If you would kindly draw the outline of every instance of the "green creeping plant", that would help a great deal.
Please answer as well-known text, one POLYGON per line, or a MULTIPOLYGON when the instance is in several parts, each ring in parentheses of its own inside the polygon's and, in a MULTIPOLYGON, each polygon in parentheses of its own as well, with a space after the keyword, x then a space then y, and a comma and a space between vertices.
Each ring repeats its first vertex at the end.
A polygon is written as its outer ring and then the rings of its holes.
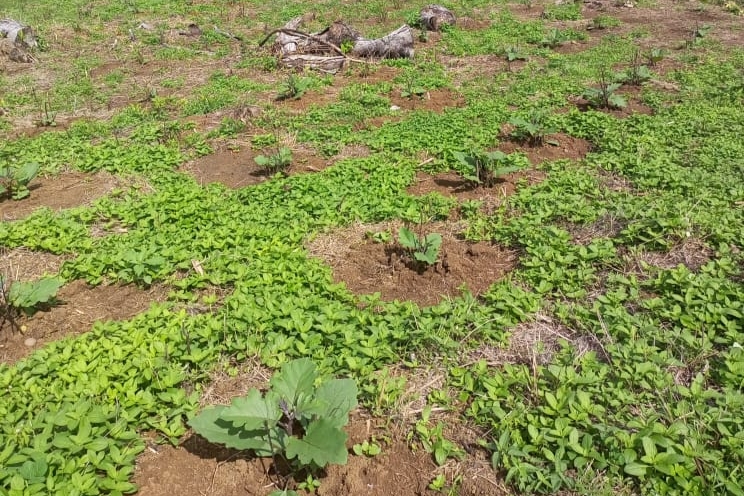
POLYGON ((38 163, 31 162, 19 167, 13 167, 9 166, 0 167, 0 199, 7 197, 18 200, 28 197, 30 192, 27 186, 37 175, 40 167, 38 163))

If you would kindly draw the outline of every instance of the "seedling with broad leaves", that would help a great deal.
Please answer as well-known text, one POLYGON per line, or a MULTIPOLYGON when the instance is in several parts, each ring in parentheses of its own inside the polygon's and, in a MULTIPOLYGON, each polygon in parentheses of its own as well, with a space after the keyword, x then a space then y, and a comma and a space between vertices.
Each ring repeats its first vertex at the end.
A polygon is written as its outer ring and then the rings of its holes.
POLYGON ((292 476, 302 472, 316 474, 329 463, 346 464, 348 455, 345 444, 348 435, 342 430, 349 420, 349 414, 357 405, 357 386, 352 379, 322 379, 314 363, 309 359, 298 359, 287 363, 270 379, 270 388, 264 395, 257 389, 251 389, 246 396, 235 398, 230 406, 218 406, 205 409, 189 422, 194 431, 214 443, 219 443, 234 449, 251 451, 260 457, 272 457, 276 466, 284 464, 289 465, 292 474, 276 483, 280 490, 272 494, 295 494, 290 487, 294 482, 292 476))
MULTIPOLYGON (((546 142, 546 136, 556 132, 555 128, 549 125, 547 121, 547 112, 533 108, 525 117, 515 116, 510 118, 509 122, 514 128, 510 135, 514 139, 521 142, 525 142, 531 146, 539 146, 546 142)), ((557 145, 556 140, 547 140, 547 143, 557 145)))
POLYGON ((616 109, 620 109, 627 106, 627 100, 616 91, 623 85, 617 82, 611 82, 606 74, 601 74, 599 80, 598 86, 586 88, 582 94, 582 96, 592 108, 616 109))
POLYGON ((7 276, 0 275, 0 328, 8 321, 13 331, 17 329, 16 319, 23 313, 30 316, 41 307, 54 301, 55 296, 64 282, 58 278, 45 278, 34 281, 10 281, 7 276))
POLYGON ((277 96, 277 100, 300 99, 309 88, 312 80, 309 78, 298 76, 294 74, 290 74, 280 86, 278 95, 277 96))
POLYGON ((18 200, 28 197, 30 193, 27 185, 37 176, 39 169, 39 164, 31 162, 22 166, 14 167, 8 165, 4 166, 0 166, 0 199, 5 198, 10 198, 18 200))
POLYGON ((436 264, 442 243, 442 238, 441 234, 435 233, 431 233, 424 235, 417 235, 410 229, 406 227, 400 227, 398 239, 400 244, 409 254, 415 261, 423 263, 427 266, 432 266, 436 264))
POLYGON ((462 152, 453 152, 453 157, 465 168, 461 173, 463 177, 474 185, 478 185, 486 187, 492 187, 502 180, 502 176, 522 169, 522 167, 517 165, 511 165, 506 154, 497 150, 492 152, 472 151, 469 155, 462 152))
POLYGON ((280 147, 273 154, 265 155, 259 155, 254 157, 254 161, 269 174, 274 174, 278 172, 283 172, 287 170, 291 164, 292 160, 292 156, 291 149, 287 147, 280 147))

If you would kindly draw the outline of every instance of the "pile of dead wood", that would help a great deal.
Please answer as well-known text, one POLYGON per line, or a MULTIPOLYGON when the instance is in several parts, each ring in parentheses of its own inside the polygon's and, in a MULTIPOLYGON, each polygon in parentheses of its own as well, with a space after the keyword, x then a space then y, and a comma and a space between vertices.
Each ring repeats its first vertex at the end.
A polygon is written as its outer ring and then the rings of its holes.
MULTIPOLYGON (((258 46, 262 46, 276 34, 272 49, 279 57, 280 63, 283 67, 296 68, 309 68, 334 74, 341 69, 347 61, 366 61, 370 59, 389 58, 412 58, 414 54, 414 40, 413 29, 405 24, 387 35, 377 39, 365 39, 359 31, 342 21, 337 21, 320 32, 308 33, 301 31, 302 24, 313 19, 311 14, 290 19, 282 28, 271 31, 258 46)), ((429 5, 420 12, 419 25, 424 29, 438 31, 445 25, 454 25, 456 21, 454 14, 441 5, 429 5)))

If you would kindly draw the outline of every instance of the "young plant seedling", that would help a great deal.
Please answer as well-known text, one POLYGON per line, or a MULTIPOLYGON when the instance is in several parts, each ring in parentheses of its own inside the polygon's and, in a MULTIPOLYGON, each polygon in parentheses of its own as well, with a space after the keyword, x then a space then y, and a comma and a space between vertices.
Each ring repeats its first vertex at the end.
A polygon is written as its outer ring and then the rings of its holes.
POLYGON ((540 45, 544 47, 553 49, 561 45, 565 41, 565 37, 559 30, 554 28, 548 31, 540 42, 540 45))
POLYGON ((529 58, 523 53, 519 47, 511 46, 507 46, 503 51, 505 59, 506 58, 508 69, 511 73, 511 65, 514 61, 521 60, 525 61, 529 58))
POLYGON ((588 103, 591 107, 596 108, 615 109, 627 107, 627 102, 624 97, 616 92, 622 85, 621 83, 611 82, 605 73, 600 75, 598 88, 591 87, 584 90, 582 96, 588 103))
POLYGON ((418 236, 412 231, 405 227, 400 227, 398 239, 400 244, 409 254, 415 261, 424 263, 428 266, 432 266, 436 264, 441 246, 442 242, 442 236, 437 233, 430 233, 422 236, 418 236))
MULTIPOLYGON (((521 142, 525 142, 531 146, 540 146, 546 142, 546 136, 556 132, 556 129, 550 126, 547 121, 547 113, 541 110, 534 109, 529 112, 526 118, 515 116, 509 119, 509 123, 515 128, 509 135, 514 139, 521 142)), ((557 142, 548 140, 547 143, 557 145, 557 142)))
POLYGON ((310 79, 308 78, 298 76, 294 74, 290 74, 280 86, 277 100, 300 99, 309 88, 310 84, 310 79))
POLYGON ((615 82, 617 82, 633 86, 639 86, 643 83, 651 79, 652 74, 646 65, 642 65, 642 58, 639 51, 635 51, 631 59, 628 69, 615 75, 615 82))
POLYGON ((28 163, 20 167, 0 166, 0 199, 7 198, 18 200, 28 197, 30 192, 27 186, 37 175, 39 170, 39 164, 35 163, 28 163))
POLYGON ((16 322, 21 313, 31 316, 42 306, 53 302, 58 290, 64 283, 60 278, 46 278, 28 282, 16 281, 10 281, 8 277, 0 274, 0 328, 8 321, 13 331, 18 329, 16 322))
POLYGON ((275 174, 279 172, 286 172, 292 161, 292 155, 291 150, 287 147, 280 147, 275 153, 268 155, 257 155, 253 160, 269 174, 275 174))
POLYGON ((506 165, 507 155, 497 150, 492 152, 486 152, 474 151, 468 154, 461 152, 453 152, 454 157, 465 169, 462 173, 462 177, 474 185, 483 186, 488 188, 492 187, 501 180, 501 176, 520 170, 523 167, 511 165, 506 165))
POLYGON ((311 475, 311 480, 304 475, 307 490, 317 487, 315 477, 322 468, 331 463, 346 464, 348 455, 345 444, 348 435, 342 429, 349 421, 349 412, 357 406, 357 386, 352 379, 321 379, 314 363, 310 359, 304 358, 286 363, 270 380, 270 388, 263 396, 258 389, 251 389, 246 396, 235 398, 230 406, 219 406, 207 408, 190 420, 189 424, 197 433, 211 442, 223 444, 228 447, 240 450, 250 450, 260 457, 272 457, 276 466, 281 462, 290 466, 291 474, 288 478, 275 482, 280 489, 276 494, 292 494, 288 489, 292 477, 301 473, 311 475))
POLYGON ((415 97, 422 98, 426 93, 426 89, 419 85, 417 85, 415 79, 411 77, 407 79, 404 86, 401 90, 401 97, 411 99, 415 96, 415 97))
POLYGON ((649 51, 645 56, 647 61, 650 66, 654 66, 658 63, 665 58, 666 54, 665 50, 658 48, 654 48, 649 51))

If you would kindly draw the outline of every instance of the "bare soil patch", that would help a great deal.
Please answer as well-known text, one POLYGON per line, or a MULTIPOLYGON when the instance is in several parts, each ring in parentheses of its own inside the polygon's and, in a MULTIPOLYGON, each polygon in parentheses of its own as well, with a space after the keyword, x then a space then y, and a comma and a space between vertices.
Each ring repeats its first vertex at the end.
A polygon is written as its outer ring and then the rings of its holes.
POLYGON ((90 286, 83 281, 78 280, 70 283, 61 288, 57 296, 57 303, 49 308, 38 312, 29 318, 24 316, 18 319, 18 326, 25 326, 24 334, 12 333, 8 323, 0 331, 0 362, 12 363, 25 357, 38 347, 64 337, 87 332, 96 321, 128 319, 148 309, 153 302, 166 300, 169 289, 164 286, 155 286, 145 290, 132 285, 90 286), (35 338, 35 345, 30 347, 23 343, 28 338, 35 338))
POLYGON ((500 246, 486 243, 470 243, 458 238, 461 227, 455 224, 435 223, 422 226, 422 232, 441 234, 443 239, 438 264, 427 268, 409 262, 395 243, 377 243, 367 238, 366 233, 388 230, 397 238, 400 223, 388 223, 376 225, 358 224, 342 230, 332 232, 318 237, 308 247, 311 255, 322 259, 332 267, 335 282, 344 282, 351 291, 358 294, 380 293, 383 300, 411 301, 421 306, 435 305, 444 298, 459 297, 463 285, 476 296, 488 290, 490 286, 516 267, 518 260, 516 252, 500 246))
POLYGON ((438 193, 446 197, 455 198, 459 201, 472 200, 483 201, 482 210, 487 213, 491 213, 509 196, 513 194, 520 185, 534 185, 545 179, 546 175, 539 171, 529 169, 512 173, 502 176, 502 181, 490 188, 476 187, 456 173, 451 171, 432 175, 422 172, 417 173, 413 183, 407 190, 408 195, 422 196, 434 192, 438 193))
MULTIPOLYGON (((260 183, 272 177, 264 169, 255 163, 254 158, 263 153, 252 149, 247 145, 238 150, 224 149, 182 165, 180 170, 194 176, 198 183, 203 185, 218 182, 230 188, 235 189, 260 183)), ((321 171, 329 165, 328 161, 317 155, 314 151, 302 146, 296 146, 292 151, 292 163, 288 171, 290 175, 301 173, 321 171)))
POLYGON ((51 177, 38 177, 29 184, 30 195, 22 200, 4 200, 0 202, 0 220, 15 220, 25 217, 40 207, 48 207, 54 211, 88 204, 94 200, 105 195, 123 184, 122 180, 107 172, 100 172, 93 174, 69 171, 51 177))
POLYGON ((532 164, 537 165, 543 162, 565 159, 574 161, 583 160, 593 147, 589 141, 562 133, 558 133, 545 137, 542 144, 536 145, 531 145, 527 143, 521 143, 508 137, 511 129, 505 128, 502 133, 504 140, 499 146, 499 150, 507 154, 518 152, 525 154, 532 164))

